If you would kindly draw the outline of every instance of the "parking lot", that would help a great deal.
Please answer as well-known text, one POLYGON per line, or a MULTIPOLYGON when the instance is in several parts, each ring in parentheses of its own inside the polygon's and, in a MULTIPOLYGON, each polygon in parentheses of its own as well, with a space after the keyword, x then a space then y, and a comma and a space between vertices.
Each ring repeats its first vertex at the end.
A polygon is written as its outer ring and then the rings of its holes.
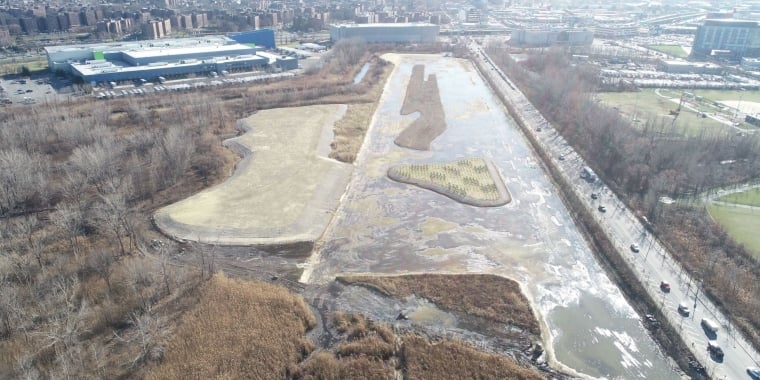
POLYGON ((0 103, 7 104, 34 104, 51 100, 55 100, 68 95, 62 95, 57 92, 51 83, 51 78, 47 76, 39 77, 26 77, 4 78, 0 79, 0 103))

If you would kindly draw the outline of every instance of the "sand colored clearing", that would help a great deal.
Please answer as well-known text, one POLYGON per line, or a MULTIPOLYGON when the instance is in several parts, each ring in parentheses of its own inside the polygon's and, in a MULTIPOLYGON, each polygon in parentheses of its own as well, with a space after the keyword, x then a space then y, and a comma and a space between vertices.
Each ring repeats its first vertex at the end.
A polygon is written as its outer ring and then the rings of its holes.
POLYGON ((223 183, 159 210, 155 215, 155 222, 160 229, 175 238, 227 245, 282 244, 316 240, 324 230, 344 191, 353 166, 328 159, 333 125, 345 113, 346 105, 319 105, 314 106, 265 110, 239 122, 239 127, 247 131, 244 135, 225 141, 225 145, 244 156, 232 177, 223 183))
POLYGON ((757 114, 760 113, 760 103, 750 101, 734 100, 727 100, 723 101, 718 102, 727 106, 735 109, 737 108, 743 113, 757 114))
POLYGON ((440 98, 437 77, 431 73, 426 81, 424 75, 425 65, 415 65, 412 69, 412 73, 406 91, 406 95, 400 113, 402 115, 407 115, 417 112, 421 115, 404 129, 394 141, 398 146, 419 150, 429 150, 431 142, 446 130, 446 122, 443 108, 440 98))

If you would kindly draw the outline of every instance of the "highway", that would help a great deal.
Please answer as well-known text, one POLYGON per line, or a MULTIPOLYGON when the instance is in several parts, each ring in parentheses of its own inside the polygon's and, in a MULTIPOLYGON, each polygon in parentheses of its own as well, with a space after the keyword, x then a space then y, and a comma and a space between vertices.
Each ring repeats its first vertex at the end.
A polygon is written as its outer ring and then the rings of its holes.
POLYGON ((501 92, 515 107, 520 118, 567 179, 572 182, 578 195, 595 214, 605 232, 628 262, 651 296, 658 301, 663 313, 680 333, 694 356, 705 368, 709 376, 714 379, 750 379, 745 369, 750 366, 760 367, 760 356, 739 332, 732 327, 726 317, 701 292, 698 279, 691 278, 652 235, 647 232, 642 224, 626 206, 598 180, 591 184, 580 177, 581 169, 586 165, 580 157, 551 126, 499 69, 493 65, 479 45, 471 43, 474 59, 480 60, 481 66, 487 68, 480 74, 490 77, 496 85, 495 91, 501 92), (699 323, 705 316, 721 324, 714 341, 718 343, 725 353, 724 359, 719 361, 709 355, 707 350, 708 336, 699 323), (692 310, 688 316, 680 314, 677 309, 680 302, 686 302, 692 310), (667 294, 660 289, 661 281, 669 282, 671 289, 667 294), (630 247, 634 242, 641 248, 638 253, 632 251, 630 247), (592 199, 591 192, 599 193, 599 199, 592 199), (597 211, 600 205, 606 206, 606 212, 597 211))

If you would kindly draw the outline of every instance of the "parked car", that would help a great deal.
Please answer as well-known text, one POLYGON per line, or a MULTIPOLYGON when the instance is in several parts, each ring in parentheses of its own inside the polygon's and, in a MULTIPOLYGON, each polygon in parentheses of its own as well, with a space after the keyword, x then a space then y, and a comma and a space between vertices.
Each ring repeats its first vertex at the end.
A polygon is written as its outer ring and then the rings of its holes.
POLYGON ((660 288, 663 292, 668 293, 670 292, 671 288, 670 284, 669 283, 665 281, 661 281, 660 288))
POLYGON ((760 380, 760 368, 754 367, 748 367, 746 370, 746 371, 751 378, 755 380, 760 380))
POLYGON ((594 192, 595 193, 591 193, 591 198, 593 199, 597 199, 599 198, 599 194, 594 192))
POLYGON ((598 212, 599 211, 603 213, 606 212, 606 207, 602 205, 601 204, 598 208, 598 212))
POLYGON ((630 246, 631 251, 635 252, 636 253, 640 252, 640 248, 639 248, 638 244, 634 243, 630 246))
POLYGON ((684 316, 689 316, 690 314, 690 308, 687 302, 683 302, 678 305, 678 309, 677 309, 680 314, 684 316))

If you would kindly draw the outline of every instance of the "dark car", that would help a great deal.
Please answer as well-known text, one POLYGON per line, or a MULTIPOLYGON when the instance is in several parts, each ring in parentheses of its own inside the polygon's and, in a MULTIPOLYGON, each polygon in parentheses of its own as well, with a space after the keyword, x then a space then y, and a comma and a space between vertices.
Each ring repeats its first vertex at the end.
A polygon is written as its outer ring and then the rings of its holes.
POLYGON ((707 349, 711 357, 717 361, 722 361, 724 357, 724 353, 721 347, 716 343, 712 341, 708 341, 708 344, 707 349))
POLYGON ((663 292, 668 293, 670 292, 671 288, 670 284, 669 283, 665 281, 661 281, 660 288, 663 292))
POLYGON ((603 213, 606 212, 606 207, 602 205, 601 204, 598 208, 598 212, 599 211, 603 213))
POLYGON ((746 371, 751 378, 755 380, 760 380, 760 368, 754 367, 748 367, 746 370, 746 371))
POLYGON ((597 193, 591 193, 591 198, 593 199, 597 199, 599 198, 599 194, 597 193))

